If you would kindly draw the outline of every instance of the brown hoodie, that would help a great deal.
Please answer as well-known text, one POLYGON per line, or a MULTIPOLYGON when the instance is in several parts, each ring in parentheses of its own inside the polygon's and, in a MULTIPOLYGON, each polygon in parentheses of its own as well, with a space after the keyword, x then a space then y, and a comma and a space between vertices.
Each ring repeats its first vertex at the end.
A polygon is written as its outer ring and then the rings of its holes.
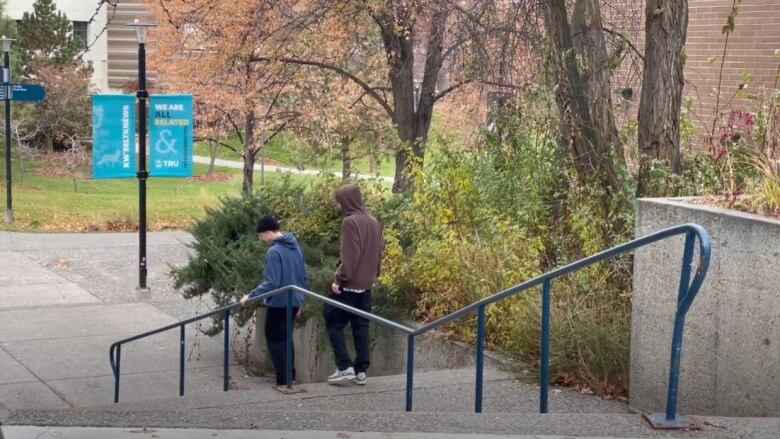
POLYGON ((345 216, 341 229, 341 241, 340 262, 336 275, 335 282, 344 288, 355 290, 366 290, 371 288, 380 274, 383 248, 382 232, 380 223, 366 212, 359 187, 353 185, 345 185, 336 191, 336 199, 340 205, 345 216))

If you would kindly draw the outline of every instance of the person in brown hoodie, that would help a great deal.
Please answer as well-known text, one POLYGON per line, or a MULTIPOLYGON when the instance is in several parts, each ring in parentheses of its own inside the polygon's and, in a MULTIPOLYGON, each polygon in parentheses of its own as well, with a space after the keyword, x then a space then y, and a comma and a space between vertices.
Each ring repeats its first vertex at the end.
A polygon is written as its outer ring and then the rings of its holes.
MULTIPOLYGON (((340 261, 331 287, 333 299, 370 313, 372 304, 371 289, 380 274, 383 248, 382 232, 380 223, 366 211, 360 190, 357 186, 348 184, 337 190, 335 197, 345 217, 341 227, 341 238, 340 261)), ((334 353, 337 369, 328 379, 329 383, 354 381, 358 384, 366 384, 366 371, 370 363, 369 340, 369 320, 331 306, 325 305, 324 316, 327 330, 334 353), (344 328, 350 323, 353 334, 356 357, 354 361, 350 358, 345 341, 344 328)))

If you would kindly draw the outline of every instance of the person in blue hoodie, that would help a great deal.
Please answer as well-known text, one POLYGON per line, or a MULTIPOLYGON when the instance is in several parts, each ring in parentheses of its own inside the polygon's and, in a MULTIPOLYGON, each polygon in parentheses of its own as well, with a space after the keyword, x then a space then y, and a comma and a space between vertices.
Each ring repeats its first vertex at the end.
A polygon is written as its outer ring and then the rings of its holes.
MULTIPOLYGON (((309 280, 303 252, 296 238, 290 233, 281 233, 279 223, 275 218, 266 216, 260 219, 257 228, 257 232, 261 240, 267 245, 271 245, 266 254, 263 282, 240 300, 241 306, 246 306, 249 300, 259 295, 287 286, 294 285, 308 290, 309 280)), ((265 326, 264 331, 270 356, 276 373, 276 384, 280 386, 286 384, 286 312, 288 293, 283 293, 263 300, 267 308, 265 326)), ((296 291, 290 294, 292 305, 293 316, 297 316, 304 299, 304 294, 296 291)), ((293 365, 292 381, 295 381, 295 370, 293 365)), ((293 347, 293 364, 294 366, 294 345, 293 347)))

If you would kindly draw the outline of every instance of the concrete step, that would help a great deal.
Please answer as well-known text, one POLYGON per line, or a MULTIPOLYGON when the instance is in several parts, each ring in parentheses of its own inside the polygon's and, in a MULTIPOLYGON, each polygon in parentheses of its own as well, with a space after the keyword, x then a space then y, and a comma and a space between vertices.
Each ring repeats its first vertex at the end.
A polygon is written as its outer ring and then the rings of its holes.
MULTIPOLYGON (((140 433, 161 439, 211 439, 215 438, 230 439, 255 439, 259 437, 266 439, 432 439, 565 439, 572 436, 508 435, 417 433, 348 432, 322 431, 246 430, 173 429, 111 428, 77 427, 51 427, 15 426, 5 428, 5 437, 0 429, 0 439, 4 437, 8 439, 38 439, 45 437, 64 439, 138 439, 140 433)), ((604 438, 589 438, 593 439, 606 439, 604 438)))
POLYGON ((61 427, 81 427, 131 429, 137 433, 145 432, 162 437, 209 437, 200 435, 166 436, 155 433, 159 429, 190 429, 186 432, 200 434, 200 429, 215 431, 212 437, 234 437, 334 438, 373 439, 377 437, 407 439, 421 437, 442 438, 455 437, 447 435, 511 435, 515 437, 546 435, 556 437, 665 438, 699 438, 720 439, 733 438, 776 439, 780 429, 780 419, 697 417, 703 431, 669 431, 653 430, 639 414, 482 414, 446 413, 360 412, 338 410, 326 412, 259 411, 251 407, 236 407, 229 409, 128 411, 124 412, 81 409, 15 412, 5 423, 6 439, 17 437, 42 437, 29 435, 17 427, 55 427, 53 431, 60 431, 72 435, 48 436, 43 437, 124 437, 105 434, 101 436, 81 434, 84 430, 70 430, 61 427), (295 435, 279 435, 279 430, 300 432, 295 435), (239 430, 232 436, 222 436, 226 430, 239 430), (254 435, 239 435, 242 430, 252 431, 254 435), (419 436, 404 436, 397 433, 414 433, 419 436), (365 435, 366 432, 382 433, 382 435, 365 435))
MULTIPOLYGON (((330 385, 326 383, 315 383, 296 386, 306 392, 286 395, 274 389, 269 382, 245 385, 239 389, 224 392, 217 386, 208 394, 202 391, 197 394, 155 400, 139 401, 116 404, 102 404, 93 408, 110 411, 161 410, 193 410, 240 407, 266 411, 330 411, 336 408, 349 411, 388 411, 399 412, 405 409, 406 375, 394 375, 379 377, 370 377, 366 385, 360 386, 353 383, 330 385)), ((472 368, 415 372, 413 407, 416 411, 466 413, 474 413, 475 372, 472 368)), ((537 413, 539 409, 539 391, 537 386, 521 382, 509 373, 494 369, 487 369, 484 374, 483 411, 491 413, 537 413)), ((550 392, 549 405, 551 411, 564 413, 628 413, 628 407, 622 403, 553 387, 550 392)))

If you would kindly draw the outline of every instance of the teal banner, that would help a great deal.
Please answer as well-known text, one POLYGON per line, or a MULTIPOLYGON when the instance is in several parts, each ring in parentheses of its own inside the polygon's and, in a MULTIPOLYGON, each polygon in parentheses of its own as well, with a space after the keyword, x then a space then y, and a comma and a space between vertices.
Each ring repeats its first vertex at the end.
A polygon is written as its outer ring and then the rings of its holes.
POLYGON ((150 175, 158 177, 191 177, 193 173, 193 95, 151 95, 150 100, 150 175))
POLYGON ((93 148, 93 178, 98 179, 125 178, 136 178, 136 155, 135 148, 136 130, 135 95, 94 95, 92 100, 93 148))

